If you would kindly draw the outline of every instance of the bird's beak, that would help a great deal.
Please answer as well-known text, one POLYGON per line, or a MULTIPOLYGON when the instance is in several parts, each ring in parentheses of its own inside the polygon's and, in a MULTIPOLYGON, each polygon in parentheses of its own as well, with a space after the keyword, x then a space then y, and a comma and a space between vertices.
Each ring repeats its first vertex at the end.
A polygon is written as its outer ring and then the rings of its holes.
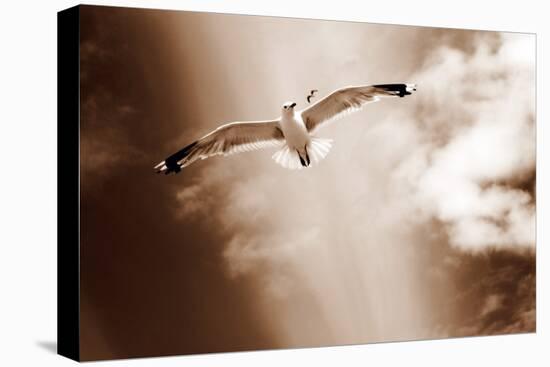
POLYGON ((296 103, 292 103, 290 106, 290 108, 292 108, 296 106, 296 103))

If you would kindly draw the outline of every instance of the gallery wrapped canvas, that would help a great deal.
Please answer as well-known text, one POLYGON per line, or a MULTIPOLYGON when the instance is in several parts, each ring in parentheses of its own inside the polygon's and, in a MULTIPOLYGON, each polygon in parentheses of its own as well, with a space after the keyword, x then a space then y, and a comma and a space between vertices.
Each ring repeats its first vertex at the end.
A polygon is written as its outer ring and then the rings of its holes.
POLYGON ((81 361, 126 358, 327 346, 536 332, 535 303, 535 209, 536 205, 535 84, 535 34, 530 34, 179 11, 93 6, 85 5, 58 13, 58 351, 62 355, 81 361))

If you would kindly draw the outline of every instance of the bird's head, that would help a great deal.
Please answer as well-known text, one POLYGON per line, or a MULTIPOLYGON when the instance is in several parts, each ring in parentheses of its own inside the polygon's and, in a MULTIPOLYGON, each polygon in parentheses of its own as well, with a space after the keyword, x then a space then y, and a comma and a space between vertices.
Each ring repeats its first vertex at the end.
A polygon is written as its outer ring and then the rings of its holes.
POLYGON ((282 107, 282 113, 284 114, 293 113, 294 108, 296 105, 296 103, 294 102, 285 102, 282 107))

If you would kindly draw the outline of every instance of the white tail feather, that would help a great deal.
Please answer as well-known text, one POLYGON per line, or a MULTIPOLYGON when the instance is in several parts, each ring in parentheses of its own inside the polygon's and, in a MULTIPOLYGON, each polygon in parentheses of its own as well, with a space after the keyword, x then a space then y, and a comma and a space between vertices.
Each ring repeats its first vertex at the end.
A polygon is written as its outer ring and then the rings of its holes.
MULTIPOLYGON (((332 139, 327 139, 312 137, 310 142, 307 147, 307 151, 311 161, 311 166, 316 165, 328 155, 332 145, 332 139)), ((300 162, 300 158, 296 150, 291 149, 286 143, 281 149, 274 153, 272 157, 275 161, 277 163, 283 167, 288 169, 297 170, 304 168, 300 162)))

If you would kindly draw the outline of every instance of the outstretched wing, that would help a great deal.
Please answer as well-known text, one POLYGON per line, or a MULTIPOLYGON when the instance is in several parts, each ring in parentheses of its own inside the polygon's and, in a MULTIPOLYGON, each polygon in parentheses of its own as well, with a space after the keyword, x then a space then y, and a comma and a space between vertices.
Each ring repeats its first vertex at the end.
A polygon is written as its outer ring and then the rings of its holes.
POLYGON ((412 93, 416 88, 416 84, 384 84, 380 85, 360 86, 342 88, 333 92, 310 107, 301 112, 302 118, 308 131, 311 132, 321 124, 347 112, 352 112, 359 109, 367 103, 379 101, 380 97, 403 97, 412 93))
POLYGON ((178 173, 182 168, 187 166, 199 159, 204 159, 216 155, 228 155, 241 152, 259 149, 267 147, 278 146, 284 141, 284 137, 279 127, 278 120, 270 121, 246 122, 234 122, 223 125, 196 141, 188 145, 179 151, 170 156, 154 167, 158 173, 164 172, 166 174, 173 172, 178 173))

